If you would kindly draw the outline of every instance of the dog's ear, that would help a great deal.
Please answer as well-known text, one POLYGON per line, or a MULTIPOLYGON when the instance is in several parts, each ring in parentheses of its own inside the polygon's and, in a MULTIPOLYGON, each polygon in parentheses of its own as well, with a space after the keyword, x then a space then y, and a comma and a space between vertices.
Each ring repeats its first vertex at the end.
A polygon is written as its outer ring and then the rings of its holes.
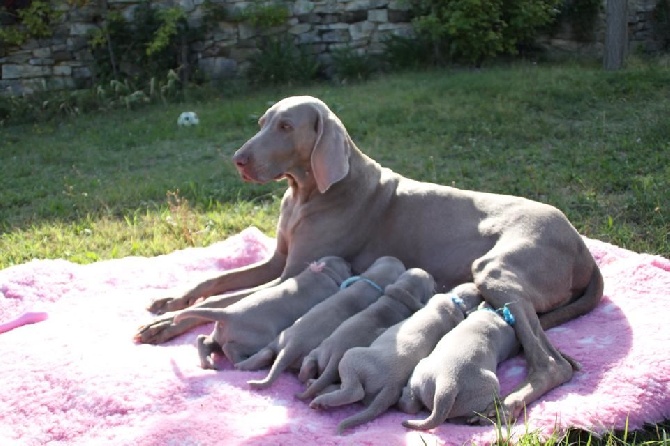
POLYGON ((321 193, 325 193, 331 186, 345 177, 349 171, 349 156, 350 152, 349 139, 347 132, 340 120, 329 110, 325 107, 315 107, 317 117, 315 125, 317 137, 311 156, 311 167, 318 188, 321 193))

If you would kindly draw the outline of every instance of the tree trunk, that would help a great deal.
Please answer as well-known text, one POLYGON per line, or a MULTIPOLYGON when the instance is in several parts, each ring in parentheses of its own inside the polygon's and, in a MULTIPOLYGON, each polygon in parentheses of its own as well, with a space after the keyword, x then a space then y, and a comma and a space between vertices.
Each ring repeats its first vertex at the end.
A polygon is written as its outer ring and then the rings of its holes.
POLYGON ((605 70, 617 70, 622 68, 626 57, 628 44, 627 21, 627 0, 607 0, 606 13, 606 30, 604 54, 604 60, 603 62, 605 70))

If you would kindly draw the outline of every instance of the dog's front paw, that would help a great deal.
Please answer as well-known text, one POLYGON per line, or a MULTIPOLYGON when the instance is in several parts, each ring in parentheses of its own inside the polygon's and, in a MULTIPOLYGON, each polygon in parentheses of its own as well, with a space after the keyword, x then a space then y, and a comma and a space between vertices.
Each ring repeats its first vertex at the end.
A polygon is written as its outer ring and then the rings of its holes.
POLYGON ((183 333, 185 330, 180 329, 179 325, 174 323, 173 315, 165 315, 155 319, 151 322, 140 327, 134 338, 135 341, 139 343, 150 344, 159 344, 167 341, 183 333))
POLYGON ((155 299, 148 307, 148 311, 157 315, 161 315, 170 312, 178 311, 186 308, 197 302, 198 298, 197 296, 193 296, 189 293, 181 297, 173 298, 175 297, 167 297, 155 299))

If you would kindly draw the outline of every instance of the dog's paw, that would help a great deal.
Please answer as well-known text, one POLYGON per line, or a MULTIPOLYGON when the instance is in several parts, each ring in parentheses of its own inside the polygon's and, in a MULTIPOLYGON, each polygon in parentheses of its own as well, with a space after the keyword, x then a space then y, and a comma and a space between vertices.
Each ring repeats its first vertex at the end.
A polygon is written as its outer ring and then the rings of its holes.
POLYGON ((196 295, 187 294, 179 298, 167 297, 155 299, 147 308, 152 314, 161 315, 170 312, 178 311, 189 307, 198 302, 201 298, 196 295))
POLYGON ((146 344, 159 344, 167 341, 183 333, 175 323, 174 323, 172 315, 165 315, 155 319, 150 323, 140 327, 134 338, 135 342, 146 344))

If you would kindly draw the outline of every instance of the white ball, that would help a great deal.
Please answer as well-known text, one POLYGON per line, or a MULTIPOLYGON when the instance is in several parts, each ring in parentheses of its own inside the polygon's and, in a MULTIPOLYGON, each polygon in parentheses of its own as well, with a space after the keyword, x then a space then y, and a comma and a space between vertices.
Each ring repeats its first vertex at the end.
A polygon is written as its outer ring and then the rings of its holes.
POLYGON ((198 125, 199 123, 199 119, 196 113, 194 112, 185 112, 181 113, 176 123, 180 126, 189 126, 198 125))

